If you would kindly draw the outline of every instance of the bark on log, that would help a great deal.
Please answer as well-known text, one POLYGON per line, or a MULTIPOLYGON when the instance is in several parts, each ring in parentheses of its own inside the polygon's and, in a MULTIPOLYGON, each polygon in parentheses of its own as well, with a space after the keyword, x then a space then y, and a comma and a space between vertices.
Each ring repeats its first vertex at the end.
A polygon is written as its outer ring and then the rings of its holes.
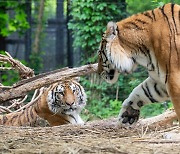
POLYGON ((24 96, 30 91, 40 88, 44 86, 50 85, 50 84, 71 78, 97 72, 97 64, 88 64, 90 65, 85 65, 80 67, 74 68, 64 69, 57 71, 57 70, 53 72, 44 74, 20 81, 20 82, 12 86, 12 88, 3 90, 3 89, 1 90, 0 95, 0 104, 6 101, 18 98, 24 96))

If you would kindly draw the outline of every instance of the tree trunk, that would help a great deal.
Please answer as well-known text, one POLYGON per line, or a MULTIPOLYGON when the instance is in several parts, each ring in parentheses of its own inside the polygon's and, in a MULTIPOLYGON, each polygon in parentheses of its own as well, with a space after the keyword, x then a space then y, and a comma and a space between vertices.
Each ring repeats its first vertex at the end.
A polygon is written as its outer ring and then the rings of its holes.
POLYGON ((35 33, 35 37, 34 41, 33 50, 34 53, 38 53, 40 50, 39 51, 40 47, 40 36, 42 29, 43 16, 44 10, 44 0, 41 0, 40 3, 39 14, 38 12, 37 28, 35 33))

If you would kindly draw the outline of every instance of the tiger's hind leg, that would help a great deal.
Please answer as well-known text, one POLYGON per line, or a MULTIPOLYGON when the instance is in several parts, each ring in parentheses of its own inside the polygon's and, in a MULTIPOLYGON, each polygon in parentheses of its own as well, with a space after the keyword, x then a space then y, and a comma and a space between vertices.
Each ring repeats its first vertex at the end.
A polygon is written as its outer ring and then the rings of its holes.
POLYGON ((169 97, 167 93, 166 88, 164 84, 158 83, 154 80, 149 77, 148 78, 134 89, 127 99, 123 102, 121 110, 119 116, 119 125, 122 126, 126 126, 131 125, 136 122, 139 118, 140 113, 140 109, 142 106, 150 103, 161 102, 168 100, 169 100, 169 97))
POLYGON ((171 100, 173 104, 174 108, 178 118, 179 124, 180 126, 180 73, 176 73, 178 74, 171 74, 171 76, 170 76, 168 81, 167 86, 168 91, 171 98, 171 100))

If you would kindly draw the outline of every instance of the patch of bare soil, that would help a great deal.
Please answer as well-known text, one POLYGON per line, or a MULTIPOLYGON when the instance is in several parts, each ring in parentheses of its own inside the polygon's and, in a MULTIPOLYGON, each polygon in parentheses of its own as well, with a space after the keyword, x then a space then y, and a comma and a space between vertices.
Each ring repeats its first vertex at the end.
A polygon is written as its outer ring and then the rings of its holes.
POLYGON ((127 129, 117 127, 115 119, 107 119, 109 120, 104 120, 89 122, 83 126, 66 125, 62 126, 54 127, 34 127, 36 128, 28 127, 8 127, 0 126, 0 153, 16 153, 20 154, 37 153, 64 153, 62 154, 70 153, 74 154, 76 153, 80 154, 89 153, 102 153, 135 154, 180 154, 180 130, 178 126, 173 126, 165 128, 158 128, 154 129, 140 126, 132 128, 127 129))

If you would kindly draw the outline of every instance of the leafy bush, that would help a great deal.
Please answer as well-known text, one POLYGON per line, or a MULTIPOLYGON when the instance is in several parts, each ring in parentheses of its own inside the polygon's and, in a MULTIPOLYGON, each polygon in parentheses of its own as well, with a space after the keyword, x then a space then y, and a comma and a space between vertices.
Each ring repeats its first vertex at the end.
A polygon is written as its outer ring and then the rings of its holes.
POLYGON ((142 0, 126 0, 127 4, 127 12, 130 14, 134 14, 146 11, 147 10, 149 10, 165 5, 163 4, 172 3, 180 4, 180 1, 178 0, 147 0, 142 2, 142 0))
POLYGON ((162 113, 169 108, 173 107, 172 106, 172 103, 168 102, 163 102, 165 103, 156 103, 147 105, 142 107, 141 112, 141 117, 145 118, 154 116, 158 115, 162 113))
MULTIPOLYGON (((97 51, 102 35, 105 30, 107 23, 112 20, 117 21, 125 17, 126 15, 125 8, 125 4, 120 0, 108 2, 100 0, 75 0, 71 2, 71 10, 72 20, 68 24, 69 28, 73 30, 74 44, 75 48, 81 47, 86 52, 83 52, 82 61, 83 64, 88 62, 92 63, 97 61, 97 51)), ((110 106, 109 102, 115 99, 115 93, 118 83, 114 85, 107 84, 106 82, 102 82, 96 75, 93 75, 83 79, 82 83, 86 89, 88 96, 88 104, 87 109, 94 115, 98 117, 106 117, 108 114, 110 106)))
POLYGON ((159 7, 165 5, 163 4, 172 3, 180 4, 180 1, 178 0, 152 0, 153 6, 154 7, 159 7))
POLYGON ((29 28, 29 25, 26 19, 26 14, 24 8, 25 10, 25 0, 21 0, 20 2, 18 1, 4 1, 0 3, 0 8, 3 8, 1 9, 0 10, 0 34, 3 36, 7 36, 13 32, 19 32, 20 34, 24 33, 27 28, 29 28), (6 10, 12 10, 10 9, 14 10, 14 16, 9 16, 11 15, 7 14, 6 10))
POLYGON ((73 0, 71 3, 71 10, 72 20, 68 24, 69 28, 73 30, 74 43, 74 47, 80 47, 86 51, 82 53, 84 54, 83 55, 86 60, 86 62, 95 62, 97 58, 92 58, 97 56, 97 51, 101 38, 102 35, 105 30, 107 23, 112 20, 117 21, 121 19, 126 16, 125 8, 125 4, 120 0, 113 1, 113 0, 108 2, 100 0, 73 0))
POLYGON ((137 72, 135 72, 126 76, 122 75, 119 76, 119 79, 117 83, 113 84, 109 84, 102 80, 100 80, 96 75, 93 80, 92 77, 82 78, 81 79, 81 83, 84 87, 86 91, 88 98, 86 109, 88 110, 88 114, 85 114, 87 119, 105 118, 111 116, 117 116, 121 107, 121 105, 124 99, 126 99, 133 89, 146 78, 147 78, 147 74, 144 70, 143 68, 139 68, 139 72, 141 70, 143 71, 141 73, 137 72))
POLYGON ((10 86, 15 83, 19 80, 19 76, 17 71, 13 70, 12 71, 2 72, 0 73, 2 73, 1 76, 1 83, 5 86, 10 86))
POLYGON ((152 0, 147 0, 142 2, 141 0, 126 0, 127 4, 127 9, 128 13, 132 15, 133 14, 134 14, 146 11, 147 10, 153 9, 153 4, 152 0))
POLYGON ((43 62, 42 55, 45 53, 41 52, 37 52, 39 53, 32 52, 30 56, 30 61, 28 65, 29 67, 34 69, 35 74, 38 74, 39 72, 43 67, 43 62))
MULTIPOLYGON (((2 70, 0 71, 1 79, 0 83, 1 83, 6 86, 10 86, 15 83, 19 80, 19 74, 17 70, 2 70)), ((12 66, 8 63, 0 62, 0 66, 5 68, 9 68, 12 66)), ((6 55, 4 51, 0 51, 0 54, 5 55, 6 55)), ((22 60, 21 62, 25 65, 26 65, 26 62, 22 60)))
MULTIPOLYGON (((6 37, 10 35, 10 34, 14 32, 18 32, 20 35, 24 34, 27 29, 29 28, 29 24, 26 19, 25 6, 26 1, 25 0, 21 0, 19 1, 6 1, 0 2, 0 35, 4 37, 6 37), (13 15, 8 13, 13 10, 13 15)), ((1 71, 1 83, 4 85, 9 86, 18 81, 19 80, 18 73, 17 71, 13 70, 9 71, 1 71)), ((1 63, 1 65, 5 66, 5 67, 9 66, 9 64, 5 64, 5 65, 1 63)), ((4 51, 0 51, 0 54, 4 54, 4 51)))
POLYGON ((101 119, 113 116, 117 116, 119 113, 122 103, 121 101, 115 100, 109 100, 111 101, 107 104, 109 105, 103 103, 105 102, 99 100, 97 103, 99 105, 97 106, 90 104, 87 105, 86 110, 85 109, 82 113, 82 118, 86 121, 88 121, 96 119, 101 119))

